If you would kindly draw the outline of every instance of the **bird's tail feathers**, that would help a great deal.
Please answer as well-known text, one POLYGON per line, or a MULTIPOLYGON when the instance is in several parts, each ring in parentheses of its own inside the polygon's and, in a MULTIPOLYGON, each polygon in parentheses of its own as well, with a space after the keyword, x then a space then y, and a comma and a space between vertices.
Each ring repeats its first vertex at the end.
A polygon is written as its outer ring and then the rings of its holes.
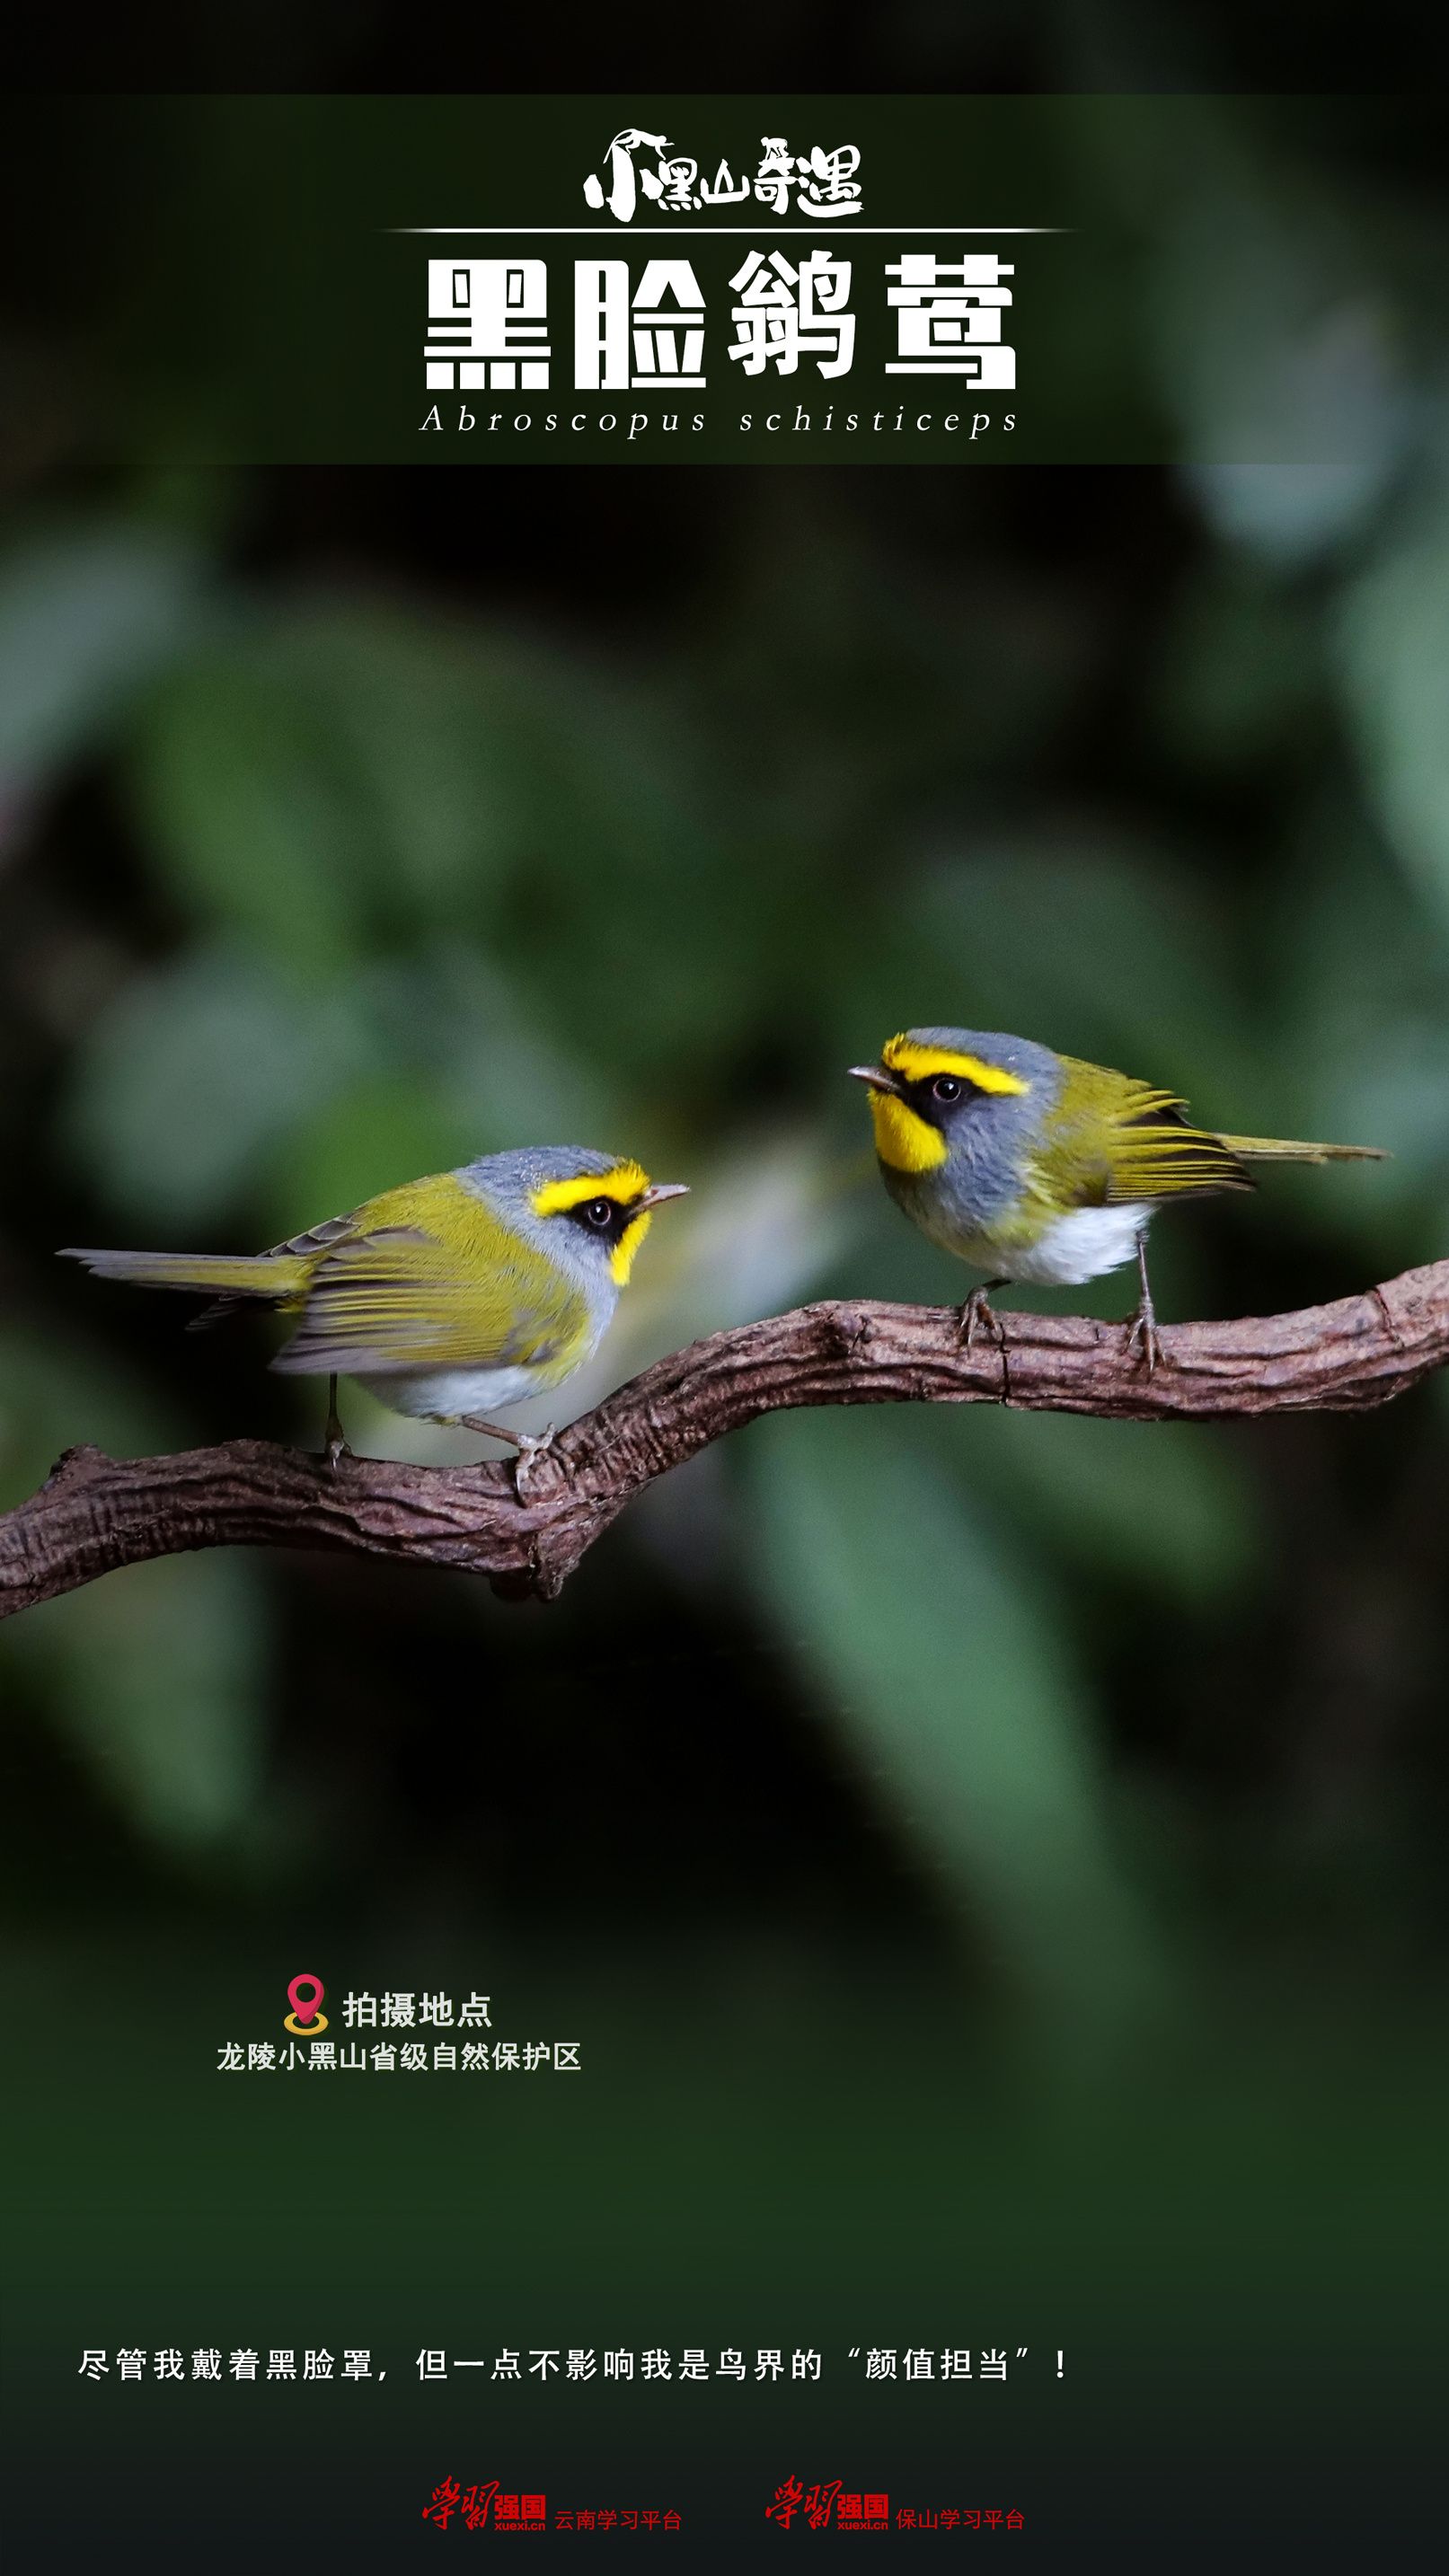
POLYGON ((296 1295, 305 1286, 307 1263, 288 1253, 270 1253, 254 1256, 191 1255, 152 1251, 66 1248, 60 1256, 82 1262, 94 1275, 218 1298, 225 1304, 237 1299, 253 1299, 279 1304, 296 1295))
POLYGON ((1235 1155, 1247 1161, 1275 1161, 1317 1164, 1340 1160, 1391 1159, 1386 1150, 1366 1146, 1221 1134, 1217 1141, 1235 1155))

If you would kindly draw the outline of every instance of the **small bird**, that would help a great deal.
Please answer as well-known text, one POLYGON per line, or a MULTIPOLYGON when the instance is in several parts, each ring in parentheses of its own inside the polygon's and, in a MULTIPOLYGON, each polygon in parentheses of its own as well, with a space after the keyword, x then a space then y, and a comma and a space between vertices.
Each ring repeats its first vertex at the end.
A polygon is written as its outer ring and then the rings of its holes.
POLYGON ((930 1239, 988 1275, 962 1307, 963 1337, 968 1348, 980 1321, 996 1324, 987 1301, 992 1290, 1009 1282, 1078 1286, 1137 1259, 1141 1297, 1127 1336, 1151 1372, 1162 1357, 1145 1259, 1147 1226, 1161 1201, 1255 1187, 1250 1163, 1385 1159, 1381 1149, 1232 1135, 1195 1127, 1177 1095, 1017 1036, 937 1027, 907 1030, 889 1040, 878 1064, 849 1068, 869 1088, 877 1155, 887 1191, 930 1239))
POLYGON ((595 1150, 568 1146, 521 1149, 482 1157, 455 1171, 404 1183, 255 1257, 75 1249, 62 1253, 103 1276, 212 1296, 192 1330, 219 1320, 246 1301, 262 1302, 298 1319, 292 1336, 271 1364, 278 1371, 330 1379, 325 1449, 334 1468, 347 1447, 337 1412, 337 1377, 355 1377, 398 1414, 462 1426, 508 1440, 525 1464, 553 1438, 552 1426, 539 1438, 504 1429, 488 1418, 492 1411, 557 1387, 594 1354, 659 1204, 687 1193, 685 1184, 653 1184, 638 1163, 595 1150))

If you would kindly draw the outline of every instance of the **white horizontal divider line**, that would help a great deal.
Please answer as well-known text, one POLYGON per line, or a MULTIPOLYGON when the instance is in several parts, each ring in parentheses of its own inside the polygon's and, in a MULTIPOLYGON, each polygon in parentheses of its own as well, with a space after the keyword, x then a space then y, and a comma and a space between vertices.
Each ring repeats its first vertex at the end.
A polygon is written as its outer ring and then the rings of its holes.
MULTIPOLYGON (((477 234, 512 238, 558 236, 627 244, 627 239, 654 236, 701 241, 732 237, 798 238, 820 240, 828 238, 819 225, 804 227, 777 227, 767 217, 752 225, 702 227, 690 234, 675 226, 628 226, 607 234, 596 227, 518 225, 417 225, 380 228, 393 235, 443 235, 477 234)), ((1059 234, 1075 228, 1051 226, 973 225, 943 223, 931 225, 851 227, 851 233, 836 238, 875 236, 892 238, 934 234, 987 234, 998 235, 1059 234)))

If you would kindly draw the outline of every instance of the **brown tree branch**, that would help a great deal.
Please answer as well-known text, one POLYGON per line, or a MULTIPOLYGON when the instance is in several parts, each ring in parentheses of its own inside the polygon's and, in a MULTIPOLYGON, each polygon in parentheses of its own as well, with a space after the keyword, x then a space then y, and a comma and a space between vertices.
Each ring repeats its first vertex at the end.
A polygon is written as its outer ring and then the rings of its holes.
POLYGON ((990 1403, 1143 1421, 1367 1408, 1387 1401, 1449 1361, 1449 1260, 1332 1305, 1266 1318, 1166 1328, 1155 1374, 1128 1353, 1124 1327, 1085 1319, 1016 1314, 963 1351, 955 1310, 855 1301, 822 1302, 714 1335, 658 1362, 571 1426, 530 1467, 519 1496, 512 1461, 439 1469, 346 1457, 334 1472, 320 1457, 249 1439, 164 1458, 116 1462, 92 1447, 68 1451, 37 1495, 0 1519, 0 1617, 16 1612, 129 1563, 224 1544, 351 1550, 481 1573, 505 1596, 552 1598, 593 1542, 641 1488, 717 1439, 768 1412, 807 1406, 905 1402, 990 1403))

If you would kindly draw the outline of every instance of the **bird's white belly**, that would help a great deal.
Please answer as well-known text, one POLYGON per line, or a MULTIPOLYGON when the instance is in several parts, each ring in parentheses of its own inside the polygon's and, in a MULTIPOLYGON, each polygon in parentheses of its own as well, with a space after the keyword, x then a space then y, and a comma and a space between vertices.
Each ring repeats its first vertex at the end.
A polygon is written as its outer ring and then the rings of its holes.
POLYGON ((1152 1203, 1129 1204, 1078 1209, 1052 1220, 1031 1249, 1006 1253, 981 1264, 997 1276, 1024 1283, 1070 1286, 1081 1285, 1119 1268, 1135 1258, 1137 1240, 1153 1213, 1152 1203))
POLYGON ((358 1379, 382 1404, 401 1414, 414 1418, 454 1421, 468 1415, 486 1416, 543 1392, 538 1370, 519 1365, 503 1367, 357 1373, 358 1379))

